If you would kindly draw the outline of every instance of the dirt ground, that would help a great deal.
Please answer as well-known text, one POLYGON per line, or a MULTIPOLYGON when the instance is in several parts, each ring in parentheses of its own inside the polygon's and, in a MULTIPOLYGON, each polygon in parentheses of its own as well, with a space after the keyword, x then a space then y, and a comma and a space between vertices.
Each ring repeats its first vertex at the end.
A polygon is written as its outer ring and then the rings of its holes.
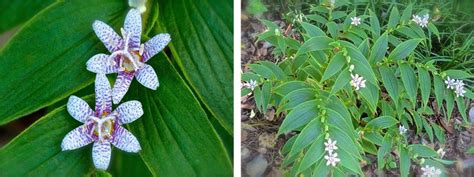
MULTIPOLYGON (((242 153, 242 175, 252 177, 268 176, 269 177, 279 177, 283 175, 287 169, 280 168, 283 158, 279 151, 284 144, 294 133, 278 137, 275 136, 282 121, 285 115, 275 115, 275 109, 271 108, 264 114, 258 112, 252 95, 250 94, 245 96, 241 97, 241 113, 242 129, 241 133, 242 153)), ((275 58, 272 54, 273 47, 268 43, 261 41, 256 43, 257 35, 266 30, 265 26, 259 22, 258 18, 269 20, 279 25, 282 29, 291 30, 291 24, 287 24, 281 19, 280 12, 270 8, 269 11, 257 17, 242 12, 241 21, 242 29, 241 38, 242 42, 241 47, 241 66, 242 72, 248 71, 247 64, 254 63, 263 60, 274 61, 281 61, 282 58, 275 58)), ((454 165, 447 166, 450 176, 474 176, 474 155, 464 155, 467 148, 473 145, 472 140, 474 131, 473 127, 455 129, 455 124, 459 125, 462 120, 457 110, 454 110, 452 121, 447 124, 443 122, 442 126, 446 131, 446 143, 444 148, 446 152, 444 159, 457 161, 454 165)), ((378 175, 376 172, 376 156, 368 155, 368 158, 372 161, 363 167, 366 176, 399 176, 398 170, 389 171, 387 170, 378 175)), ((414 134, 414 132, 408 132, 409 142, 416 143, 421 141, 428 142, 427 137, 409 136, 414 134)), ((420 175, 419 167, 412 165, 411 169, 412 175, 420 175)), ((428 119, 432 122, 440 122, 442 115, 439 114, 428 119)), ((438 149, 440 144, 436 142, 428 145, 438 149)), ((245 3, 241 6, 245 9, 245 3)), ((474 104, 470 104, 472 108, 474 104)), ((432 105, 433 108, 437 106, 432 105)))

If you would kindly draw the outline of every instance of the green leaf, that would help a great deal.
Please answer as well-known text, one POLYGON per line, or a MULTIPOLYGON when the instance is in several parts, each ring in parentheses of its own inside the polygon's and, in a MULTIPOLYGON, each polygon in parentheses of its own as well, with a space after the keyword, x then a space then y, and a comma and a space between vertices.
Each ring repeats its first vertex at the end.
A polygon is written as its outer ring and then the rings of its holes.
POLYGON ((338 53, 334 55, 334 56, 329 63, 328 66, 325 71, 322 77, 321 82, 322 82, 328 79, 339 71, 341 70, 341 69, 345 64, 345 59, 341 52, 338 53))
POLYGON ((23 28, 12 38, 0 52, 0 96, 2 100, 0 104, 0 125, 33 112, 41 108, 52 104, 85 87, 93 82, 94 74, 86 70, 85 64, 88 59, 95 54, 105 50, 102 44, 96 36, 92 29, 93 20, 101 20, 113 26, 122 26, 127 6, 123 1, 115 0, 100 1, 90 0, 76 0, 74 1, 60 1, 46 8, 25 24, 23 28))
POLYGON ((276 79, 276 75, 273 73, 271 69, 261 64, 249 64, 248 66, 250 70, 263 77, 269 79, 276 79))
POLYGON ((433 139, 434 141, 433 131, 430 125, 427 120, 423 118, 422 120, 423 122, 423 126, 425 130, 425 131, 428 135, 430 141, 433 142, 434 142, 433 139))
POLYGON ((233 83, 233 13, 231 1, 211 0, 198 1, 188 0, 184 0, 180 3, 164 0, 158 0, 159 10, 158 27, 155 32, 165 32, 171 34, 172 40, 170 46, 174 59, 179 67, 185 78, 196 94, 211 113, 223 126, 231 135, 233 131, 233 110, 232 112, 233 91, 232 87, 233 83))
POLYGON ((351 76, 350 78, 350 73, 348 69, 348 67, 345 67, 347 68, 343 69, 337 78, 331 90, 331 95, 335 93, 341 89, 350 82, 351 76))
POLYGON ((298 89, 305 88, 310 88, 304 83, 306 82, 300 81, 288 81, 290 82, 286 82, 278 86, 274 89, 274 92, 282 96, 284 96, 293 91, 298 89))
POLYGON ((105 171, 100 170, 96 170, 95 174, 93 175, 96 177, 111 177, 113 176, 109 173, 105 171))
POLYGON ((402 14, 401 19, 400 17, 400 21, 404 21, 403 22, 407 23, 409 22, 411 17, 413 13, 412 12, 412 8, 413 4, 409 4, 405 9, 402 14))
POLYGON ((447 90, 445 94, 447 116, 448 121, 448 123, 451 118, 454 107, 454 96, 453 91, 449 90, 447 90))
POLYGON ((370 24, 372 31, 373 35, 378 38, 380 35, 380 26, 379 21, 376 14, 369 9, 370 19, 370 24))
POLYGON ((462 79, 470 78, 474 77, 472 76, 468 73, 466 71, 460 70, 448 70, 443 72, 447 73, 445 74, 448 76, 453 79, 462 79))
POLYGON ((434 89, 436 102, 439 110, 441 108, 443 104, 442 103, 444 99, 445 86, 443 81, 440 76, 436 75, 435 75, 433 79, 434 89))
POLYGON ((361 175, 363 174, 363 173, 359 164, 360 164, 353 156, 344 150, 339 150, 341 151, 337 151, 340 159, 341 159, 340 164, 344 167, 348 169, 354 173, 361 175))
POLYGON ((372 113, 376 113, 377 106, 379 99, 379 89, 371 83, 366 83, 366 87, 365 88, 361 88, 359 91, 360 94, 364 100, 368 105, 372 113))
POLYGON ((410 55, 421 41, 423 40, 421 39, 411 39, 406 41, 405 41, 398 45, 389 55, 389 60, 395 61, 403 59, 410 55))
POLYGON ((267 61, 261 61, 260 64, 267 67, 268 68, 269 68, 276 78, 277 79, 281 81, 282 81, 286 80, 286 76, 287 77, 283 70, 274 63, 267 61))
POLYGON ((411 152, 414 154, 418 154, 419 157, 434 157, 438 156, 437 152, 430 148, 424 145, 420 144, 412 144, 407 147, 411 150, 411 152))
POLYGON ((354 72, 364 77, 367 81, 371 83, 378 88, 377 79, 373 70, 368 61, 365 57, 360 51, 356 49, 351 47, 346 47, 348 54, 351 58, 351 64, 354 64, 354 72))
POLYGON ((282 98, 280 102, 280 106, 278 106, 277 114, 292 109, 298 105, 304 102, 314 99, 317 92, 315 89, 307 88, 303 88, 301 89, 295 90, 291 92, 282 98))
POLYGON ((428 102, 431 90, 431 79, 430 75, 427 70, 421 67, 418 67, 418 76, 420 87, 421 94, 422 98, 422 104, 425 108, 428 102))
POLYGON ((441 144, 445 144, 445 138, 444 129, 440 127, 440 126, 436 124, 433 124, 431 125, 434 131, 435 135, 441 144))
POLYGON ((394 73, 391 68, 390 68, 386 66, 380 66, 379 69, 381 76, 381 77, 383 84, 387 91, 389 95, 395 103, 397 106, 399 99, 398 101, 399 96, 398 89, 398 79, 396 78, 394 73))
POLYGON ((318 27, 309 23, 303 22, 301 22, 301 24, 303 28, 309 36, 309 37, 326 36, 325 32, 323 31, 318 27))
POLYGON ((110 174, 114 177, 128 177, 133 176, 148 177, 152 176, 152 175, 142 159, 139 154, 135 153, 130 153, 123 151, 119 150, 115 150, 112 154, 112 158, 111 163, 109 168, 110 174))
POLYGON ((83 176, 93 169, 91 156, 92 149, 90 145, 76 150, 61 152, 61 144, 62 140, 67 133, 80 125, 80 123, 71 117, 63 105, 37 121, 6 145, 0 149, 0 159, 9 159, 0 161, 0 167, 1 175, 6 177, 15 176, 83 176))
POLYGON ((418 112, 414 112, 413 114, 413 118, 415 122, 416 130, 417 128, 416 134, 420 134, 420 133, 423 129, 423 123, 422 119, 419 114, 418 112))
POLYGON ((393 6, 393 7, 390 14, 388 24, 387 29, 390 29, 395 28, 399 21, 400 17, 399 11, 398 10, 396 6, 393 6))
POLYGON ((374 119, 367 123, 366 127, 368 128, 375 129, 375 130, 388 128, 393 126, 398 123, 397 119, 396 119, 391 116, 381 116, 374 119))
POLYGON ((279 129, 278 134, 282 134, 287 133, 300 127, 306 124, 317 117, 319 114, 317 107, 319 105, 317 101, 316 100, 312 100, 301 104, 293 109, 284 119, 282 124, 279 129))
POLYGON ((436 26, 431 22, 429 23, 428 24, 428 30, 434 34, 435 34, 439 41, 440 39, 440 34, 436 26))
POLYGON ((412 67, 409 65, 405 63, 399 64, 402 81, 409 97, 414 106, 416 103, 416 98, 418 87, 418 82, 417 84, 415 73, 412 67))
POLYGON ((325 50, 330 49, 331 47, 329 44, 334 41, 332 39, 325 36, 316 36, 318 37, 313 37, 306 41, 304 43, 298 51, 296 55, 296 56, 307 53, 308 52, 314 51, 325 50))
POLYGON ((149 169, 154 176, 158 175, 169 176, 228 176, 232 174, 232 166, 229 158, 222 143, 208 119, 206 114, 193 94, 190 88, 186 85, 184 80, 179 76, 168 59, 161 53, 147 63, 159 69, 155 70, 160 78, 160 82, 163 83, 156 91, 145 88, 134 81, 124 100, 137 100, 141 102, 143 106, 144 114, 141 118, 132 123, 128 126, 133 134, 138 138, 142 147, 140 154, 149 169), (179 166, 179 170, 175 169, 179 166))
POLYGON ((378 169, 382 169, 385 166, 386 162, 384 158, 387 153, 391 152, 392 144, 392 136, 387 133, 384 137, 382 143, 381 147, 379 149, 377 156, 377 167, 378 169))
POLYGON ((337 38, 338 34, 338 27, 336 23, 332 21, 331 21, 327 23, 326 24, 327 28, 332 38, 335 38, 333 39, 337 38))
POLYGON ((20 24, 25 22, 31 18, 43 9, 55 2, 54 0, 43 0, 39 1, 35 0, 23 0, 21 1, 0 1, 0 9, 2 9, 0 12, 0 16, 2 19, 0 22, 0 33, 4 32, 20 24))
POLYGON ((377 63, 381 61, 384 57, 386 52, 387 52, 388 40, 388 34, 386 33, 384 33, 376 40, 372 48, 370 55, 369 61, 371 61, 371 63, 377 63))
POLYGON ((262 87, 262 109, 263 113, 266 113, 268 106, 270 102, 271 93, 272 85, 270 82, 265 82, 262 87))
MULTIPOLYGON (((307 169, 311 166, 319 161, 323 161, 325 160, 321 160, 325 153, 324 148, 324 140, 325 140, 323 135, 319 135, 315 140, 309 148, 305 155, 304 156, 299 167, 298 172, 301 172, 307 169)), ((317 121, 319 120, 314 120, 317 121)))
POLYGON ((311 122, 306 125, 298 136, 292 147, 290 152, 288 156, 292 156, 301 153, 301 151, 307 147, 319 136, 323 133, 322 130, 321 120, 319 119, 313 119, 311 122))
POLYGON ((410 158, 408 152, 405 148, 400 145, 399 144, 400 161, 400 173, 402 177, 408 177, 408 176, 410 169, 411 163, 410 158))

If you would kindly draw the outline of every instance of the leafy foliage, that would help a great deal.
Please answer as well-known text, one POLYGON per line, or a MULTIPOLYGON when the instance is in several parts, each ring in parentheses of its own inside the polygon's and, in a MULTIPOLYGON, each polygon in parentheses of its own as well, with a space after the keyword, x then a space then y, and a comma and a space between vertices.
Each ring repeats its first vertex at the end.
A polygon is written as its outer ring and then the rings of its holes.
MULTIPOLYGON (((86 70, 86 61, 95 54, 107 52, 94 33, 91 26, 94 20, 104 21, 118 31, 123 24, 124 17, 129 8, 126 1, 118 0, 74 0, 55 2, 43 1, 26 9, 27 13, 21 11, 24 2, 0 3, 1 7, 9 10, 0 13, 18 17, 0 21, 0 31, 5 31, 17 25, 24 23, 16 33, 0 51, 1 76, 0 85, 0 124, 6 124, 45 107, 52 110, 26 130, 0 149, 0 159, 5 159, 0 164, 0 176, 126 176, 130 174, 142 176, 230 176, 232 172, 231 156, 228 147, 232 147, 232 142, 224 139, 232 136, 232 66, 232 19, 231 1, 210 1, 174 3, 149 0, 146 5, 148 10, 142 15, 144 31, 142 38, 147 39, 159 33, 170 33, 172 39, 170 47, 164 50, 170 54, 158 54, 148 63, 155 68, 161 84, 156 91, 136 86, 140 83, 133 81, 132 86, 124 100, 138 100, 143 104, 144 116, 126 127, 135 135, 142 146, 139 155, 114 151, 109 172, 93 170, 90 145, 74 151, 61 152, 60 145, 62 138, 78 124, 65 110, 64 99, 75 92, 81 95, 93 95, 91 85, 96 75, 86 70)), ((92 101, 93 96, 87 96, 86 100, 92 101)))
MULTIPOLYGON (((259 111, 264 112, 272 106, 277 107, 277 112, 286 115, 278 134, 297 132, 285 145, 281 151, 284 156, 283 166, 290 167, 289 176, 323 176, 330 174, 336 176, 363 175, 360 164, 365 162, 364 153, 377 155, 377 169, 399 168, 401 176, 408 176, 411 164, 428 165, 444 170, 440 155, 433 149, 423 144, 415 144, 407 139, 409 132, 414 132, 415 139, 426 137, 432 142, 436 139, 444 144, 444 130, 431 118, 436 113, 427 102, 436 101, 438 106, 436 112, 441 112, 444 118, 439 121, 450 121, 455 104, 467 124, 466 111, 466 100, 473 99, 472 92, 465 88, 465 97, 457 97, 453 90, 446 89, 445 80, 449 77, 468 81, 474 77, 471 73, 458 69, 446 70, 435 64, 433 60, 424 60, 431 57, 432 38, 439 37, 439 31, 431 20, 425 29, 410 19, 413 14, 426 14, 413 11, 411 4, 400 11, 395 5, 390 9, 388 19, 380 19, 377 11, 356 9, 343 0, 331 5, 329 0, 318 5, 311 4, 308 13, 295 20, 296 32, 302 38, 295 38, 291 35, 286 36, 278 26, 266 20, 262 20, 268 30, 259 35, 259 40, 265 40, 275 47, 274 54, 284 58, 280 63, 261 62, 249 65, 250 71, 242 74, 243 82, 257 81, 258 85, 253 92, 259 111), (325 155, 325 143, 329 138, 337 141, 337 153, 340 161, 336 166, 328 166, 325 155), (361 25, 351 23, 354 17, 361 17, 361 25), (408 132, 403 132, 402 127, 408 128, 408 132), (362 76, 362 82, 356 80, 362 76)), ((242 88, 242 95, 250 92, 247 88, 242 88)))

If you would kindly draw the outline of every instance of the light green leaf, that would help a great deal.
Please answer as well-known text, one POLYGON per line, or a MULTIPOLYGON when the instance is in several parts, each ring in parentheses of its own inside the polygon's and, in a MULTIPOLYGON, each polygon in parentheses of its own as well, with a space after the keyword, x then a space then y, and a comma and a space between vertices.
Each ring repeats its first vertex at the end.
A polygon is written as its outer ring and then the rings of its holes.
POLYGON ((296 55, 297 56, 304 54, 308 52, 314 51, 325 50, 329 49, 332 47, 328 44, 334 41, 332 39, 325 36, 316 36, 318 37, 313 37, 306 41, 304 43, 298 51, 296 55))
POLYGON ((351 79, 349 69, 348 71, 348 67, 344 68, 346 69, 343 69, 337 78, 331 90, 331 95, 335 93, 341 89, 350 82, 351 79))
POLYGON ((188 0, 184 0, 179 3, 165 0, 158 0, 159 8, 158 28, 154 31, 157 33, 165 32, 170 34, 172 38, 171 44, 169 45, 173 54, 173 61, 176 61, 178 66, 184 77, 205 106, 218 120, 229 133, 233 133, 233 113, 232 109, 233 93, 233 19, 232 1, 210 0, 199 1, 188 0))
POLYGON ((444 99, 445 86, 443 81, 440 76, 436 75, 433 79, 434 89, 436 102, 438 106, 438 110, 439 109, 441 108, 443 104, 442 103, 444 99))
POLYGON ((338 34, 338 27, 336 23, 332 21, 331 21, 327 23, 326 24, 327 28, 332 38, 335 38, 333 39, 337 38, 338 34))
POLYGON ((302 103, 310 100, 315 98, 317 91, 317 90, 310 88, 304 88, 296 90, 295 90, 286 95, 282 98, 280 102, 280 106, 278 106, 277 114, 292 109, 298 105, 302 103))
POLYGON ((436 151, 433 150, 433 149, 421 144, 412 144, 408 146, 408 149, 414 154, 418 154, 419 157, 436 157, 438 155, 436 151))
POLYGON ((101 20, 115 27, 122 26, 127 7, 123 1, 115 0, 100 1, 90 0, 74 0, 72 1, 60 1, 42 11, 29 21, 23 27, 0 52, 0 96, 2 100, 0 104, 0 125, 33 112, 41 108, 52 104, 85 87, 93 82, 94 74, 86 70, 85 63, 92 56, 105 50, 102 44, 96 36, 92 29, 93 20, 101 20))
POLYGON ((412 103, 414 106, 416 103, 416 98, 418 87, 418 82, 417 84, 415 73, 412 67, 409 65, 405 63, 401 63, 399 66, 400 68, 401 78, 408 95, 409 96, 412 103))
POLYGON ((408 177, 408 176, 410 169, 411 163, 410 158, 408 152, 405 148, 400 145, 399 144, 400 161, 400 173, 402 177, 408 177))
POLYGON ((303 22, 301 22, 301 24, 303 28, 309 36, 309 37, 326 36, 325 32, 323 31, 318 27, 309 23, 303 22))
POLYGON ((423 126, 425 130, 425 131, 428 135, 430 141, 433 142, 434 142, 433 139, 434 139, 433 132, 432 128, 427 120, 423 118, 422 120, 423 122, 423 126))
POLYGON ((428 102, 431 90, 431 79, 430 75, 427 70, 421 67, 418 67, 418 76, 420 87, 421 94, 422 98, 422 104, 425 108, 428 102))
POLYGON ((397 26, 398 22, 399 22, 400 16, 399 12, 396 6, 393 6, 393 7, 390 14, 388 24, 387 29, 391 29, 397 26))
POLYGON ((413 4, 409 4, 404 10, 400 19, 400 21, 402 21, 406 23, 408 23, 413 13, 412 12, 412 8, 413 4))
POLYGON ((386 163, 385 159, 385 155, 390 152, 391 152, 392 144, 392 136, 387 133, 384 137, 380 148, 377 154, 377 168, 382 170, 386 163))
POLYGON ((380 35, 380 26, 379 21, 376 14, 369 9, 370 19, 370 24, 374 37, 378 38, 380 35))
POLYGON ((393 126, 398 123, 397 119, 396 119, 391 116, 381 116, 374 119, 367 123, 366 127, 371 129, 375 129, 375 130, 388 128, 393 126))
POLYGON ((309 88, 306 84, 305 82, 301 81, 288 81, 290 82, 286 82, 276 87, 274 90, 275 93, 280 95, 283 96, 284 96, 293 91, 299 89, 305 88, 309 88))
POLYGON ((364 77, 367 81, 371 83, 378 88, 378 84, 377 79, 373 70, 367 59, 365 57, 360 51, 356 49, 351 47, 347 47, 348 54, 351 58, 351 64, 354 64, 354 72, 364 77))
POLYGON ((296 107, 287 115, 283 121, 283 122, 279 129, 278 134, 282 134, 287 133, 300 127, 306 124, 317 117, 319 114, 319 112, 317 108, 318 103, 316 100, 312 100, 303 103, 296 107))
POLYGON ((287 77, 283 70, 274 63, 267 61, 261 61, 260 64, 267 67, 268 68, 269 68, 276 78, 277 79, 281 81, 282 81, 286 80, 286 76, 287 77))
POLYGON ((301 153, 301 151, 313 143, 314 140, 323 133, 322 130, 323 128, 321 124, 321 120, 319 118, 315 118, 317 119, 314 119, 304 127, 300 134, 296 135, 298 136, 292 147, 290 152, 288 156, 292 156, 301 153))
POLYGON ((276 79, 276 75, 273 73, 271 69, 261 64, 249 64, 248 66, 250 70, 263 77, 269 79, 276 79))
POLYGON ((339 71, 340 71, 343 66, 344 66, 346 61, 341 52, 338 53, 334 55, 334 56, 329 63, 328 66, 325 71, 322 77, 321 82, 322 82, 328 79, 339 71))
MULTIPOLYGON (((305 155, 304 156, 299 167, 298 172, 301 172, 307 169, 314 164, 320 161, 324 161, 325 160, 321 160, 325 153, 324 148, 324 137, 322 134, 318 136, 309 148, 305 155)), ((314 120, 317 121, 319 120, 314 120)))
POLYGON ((140 154, 149 169, 154 176, 158 175, 167 176, 228 176, 232 174, 232 166, 223 144, 191 90, 173 67, 168 58, 161 54, 151 59, 148 63, 155 68, 161 68, 156 70, 162 84, 156 91, 145 88, 134 81, 124 100, 137 100, 141 102, 143 106, 144 114, 141 118, 128 125, 131 131, 139 140, 142 147, 140 154), (175 169, 179 166, 179 170, 175 169))
POLYGON ((394 73, 391 68, 390 68, 386 66, 380 66, 379 69, 381 75, 382 81, 389 95, 395 103, 397 106, 399 99, 398 101, 399 96, 398 89, 398 79, 396 78, 394 73))
POLYGON ((436 124, 433 124, 431 125, 435 134, 435 135, 441 144, 445 144, 445 138, 444 129, 440 127, 440 126, 436 124))
POLYGON ((411 39, 406 41, 405 41, 398 45, 389 55, 389 60, 395 61, 403 59, 410 55, 421 41, 423 40, 421 39, 411 39))
POLYGON ((447 73, 445 74, 448 76, 453 79, 462 79, 470 78, 474 77, 465 71, 461 70, 448 70, 443 72, 447 73))
POLYGON ((388 40, 388 34, 386 33, 384 33, 377 39, 372 48, 370 55, 369 61, 372 63, 377 63, 381 61, 384 57, 386 52, 387 52, 388 40))

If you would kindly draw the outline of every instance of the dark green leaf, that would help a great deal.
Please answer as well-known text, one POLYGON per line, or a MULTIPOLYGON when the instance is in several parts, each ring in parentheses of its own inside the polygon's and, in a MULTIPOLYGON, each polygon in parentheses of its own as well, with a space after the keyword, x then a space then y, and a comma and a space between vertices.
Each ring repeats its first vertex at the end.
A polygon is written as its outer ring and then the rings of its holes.
POLYGON ((23 0, 21 1, 0 1, 0 9, 2 9, 0 12, 0 16, 2 19, 0 22, 0 33, 1 33, 10 29, 25 22, 31 18, 43 9, 55 2, 54 0, 43 0, 39 1, 35 0, 23 0))
POLYGON ((314 100, 312 100, 301 104, 296 107, 287 115, 283 121, 283 122, 279 129, 278 134, 282 134, 287 133, 300 127, 306 124, 317 117, 319 113, 319 112, 317 108, 318 102, 314 100))
POLYGON ((187 0, 182 0, 179 3, 165 0, 159 0, 159 16, 157 25, 159 26, 155 32, 168 32, 172 37, 170 48, 173 54, 173 58, 177 63, 185 78, 196 94, 214 117, 216 117, 226 130, 232 133, 233 129, 233 113, 232 109, 233 93, 232 87, 233 83, 233 12, 232 1, 210 0, 199 1, 187 0))
POLYGON ((393 6, 393 7, 390 14, 388 24, 387 29, 391 29, 395 27, 398 23, 400 18, 400 15, 398 10, 396 6, 393 6))
POLYGON ((389 95, 395 103, 396 104, 398 104, 398 100, 399 96, 398 91, 398 79, 396 78, 394 73, 391 68, 390 68, 386 66, 380 66, 379 69, 381 75, 382 81, 389 95))
POLYGON ((468 73, 466 71, 460 70, 448 70, 443 72, 447 73, 445 74, 451 78, 456 79, 462 79, 470 78, 474 77, 472 76, 468 73))
POLYGON ((420 87, 421 94, 422 98, 422 104, 425 108, 428 102, 431 90, 431 79, 430 75, 427 70, 421 67, 418 67, 418 76, 420 87))
POLYGON ((317 119, 313 119, 311 122, 306 125, 298 136, 292 147, 290 152, 288 156, 292 156, 301 153, 302 150, 306 148, 315 141, 317 137, 322 135, 322 130, 323 128, 321 124, 321 120, 317 119))
POLYGON ((445 86, 443 81, 440 76, 436 75, 437 76, 432 76, 434 77, 433 80, 435 96, 437 105, 439 110, 441 108, 443 104, 442 103, 444 99, 445 86))
POLYGON ((403 12, 400 20, 406 23, 409 22, 410 19, 413 13, 412 12, 412 8, 413 4, 409 4, 404 10, 403 12))
POLYGON ((416 98, 418 87, 418 82, 417 84, 415 73, 412 67, 409 65, 405 63, 399 64, 402 81, 409 97, 414 106, 416 103, 416 98))
POLYGON ((386 52, 387 52, 388 40, 388 34, 386 33, 384 33, 376 40, 372 48, 370 55, 369 61, 371 61, 371 63, 377 63, 381 61, 384 57, 386 52))
POLYGON ((346 61, 341 52, 338 53, 334 55, 334 56, 329 63, 328 66, 323 75, 321 81, 322 82, 328 79, 339 71, 340 71, 343 66, 344 66, 346 61))
POLYGON ((325 32, 323 31, 318 27, 309 23, 303 22, 301 22, 301 24, 304 29, 309 36, 309 37, 326 36, 325 32))
POLYGON ((380 26, 379 21, 376 14, 370 10, 369 9, 370 19, 370 24, 374 37, 377 37, 377 39, 380 35, 380 26))
POLYGON ((411 163, 410 158, 408 152, 405 148, 400 145, 399 147, 400 159, 400 173, 402 177, 408 177, 408 176, 410 169, 411 163))
POLYGON ((334 41, 332 39, 325 36, 316 36, 318 37, 313 37, 306 41, 304 43, 298 51, 296 55, 298 56, 299 55, 304 54, 308 52, 322 50, 330 49, 332 47, 328 44, 334 41))
MULTIPOLYGON (((298 172, 301 172, 305 170, 314 164, 319 164, 316 162, 320 161, 324 162, 324 160, 321 160, 325 153, 324 148, 324 135, 321 135, 317 137, 308 150, 304 156, 299 167, 298 172)), ((318 121, 320 120, 315 120, 318 121)))
POLYGON ((344 69, 343 69, 337 78, 331 90, 331 94, 333 94, 340 90, 341 89, 351 81, 350 73, 347 67, 344 69))
POLYGON ((411 150, 411 152, 414 154, 418 154, 419 157, 434 157, 438 156, 437 152, 430 148, 424 145, 420 144, 412 144, 407 147, 411 150))
POLYGON ((381 116, 374 119, 367 123, 366 127, 368 128, 375 129, 375 130, 388 128, 393 126, 399 122, 394 118, 391 116, 381 116))

